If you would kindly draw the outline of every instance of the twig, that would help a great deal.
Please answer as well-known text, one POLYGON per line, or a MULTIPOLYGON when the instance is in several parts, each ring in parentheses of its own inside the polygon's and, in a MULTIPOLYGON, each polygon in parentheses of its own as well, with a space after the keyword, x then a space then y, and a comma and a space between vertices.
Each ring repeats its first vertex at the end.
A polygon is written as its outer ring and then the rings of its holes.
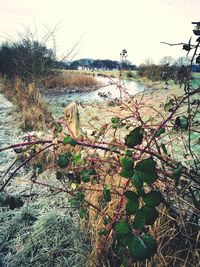
POLYGON ((31 156, 27 159, 18 167, 11 173, 7 180, 4 184, 0 189, 0 192, 4 189, 9 182, 16 172, 20 169, 28 162, 33 158, 37 156, 39 154, 52 146, 54 145, 52 144, 50 144, 31 156))

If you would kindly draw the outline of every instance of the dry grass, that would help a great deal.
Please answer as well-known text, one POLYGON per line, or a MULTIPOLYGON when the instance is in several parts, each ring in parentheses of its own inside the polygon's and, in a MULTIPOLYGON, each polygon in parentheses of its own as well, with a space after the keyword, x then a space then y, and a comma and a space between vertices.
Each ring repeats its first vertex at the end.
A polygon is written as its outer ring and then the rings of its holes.
POLYGON ((41 130, 45 129, 47 124, 53 120, 52 116, 48 110, 46 105, 45 105, 37 88, 34 83, 29 83, 31 84, 26 85, 17 77, 14 82, 4 81, 3 85, 1 90, 4 95, 18 107, 20 113, 21 119, 21 128, 24 130, 41 130))
POLYGON ((74 87, 92 87, 97 85, 98 84, 95 78, 91 75, 80 74, 66 71, 61 71, 63 72, 58 72, 54 75, 53 76, 46 79, 43 82, 44 87, 49 89, 50 88, 56 88, 61 89, 59 88, 74 87))
MULTIPOLYGON (((151 260, 140 263, 135 263, 132 267, 180 267, 194 267, 199 266, 200 258, 200 235, 198 221, 193 218, 198 216, 198 211, 188 203, 182 200, 176 193, 173 198, 176 198, 175 203, 179 203, 179 207, 173 206, 167 209, 164 205, 160 205, 158 209, 159 213, 159 216, 154 225, 146 228, 147 231, 157 240, 158 246, 157 252, 151 260)), ((97 266, 98 256, 99 251, 104 245, 105 236, 100 236, 98 233, 99 230, 107 228, 108 225, 105 224, 105 218, 112 218, 115 216, 120 197, 117 195, 112 194, 112 200, 105 206, 102 205, 102 192, 96 191, 94 190, 102 190, 104 184, 112 184, 114 189, 117 188, 123 187, 127 180, 116 175, 106 175, 104 182, 100 185, 90 186, 84 184, 84 187, 92 189, 95 191, 87 191, 87 200, 92 203, 101 208, 101 213, 95 212, 94 209, 90 209, 89 214, 89 224, 92 247, 93 248, 87 260, 87 267, 92 267, 97 266)), ((110 239, 106 244, 103 256, 104 256, 106 251, 111 251, 112 259, 108 257, 102 265, 104 267, 120 266, 118 260, 114 255, 111 244, 112 238, 112 232, 110 233, 110 239)), ((124 204, 122 211, 126 208, 124 204)), ((88 228, 88 219, 86 222, 88 228)))

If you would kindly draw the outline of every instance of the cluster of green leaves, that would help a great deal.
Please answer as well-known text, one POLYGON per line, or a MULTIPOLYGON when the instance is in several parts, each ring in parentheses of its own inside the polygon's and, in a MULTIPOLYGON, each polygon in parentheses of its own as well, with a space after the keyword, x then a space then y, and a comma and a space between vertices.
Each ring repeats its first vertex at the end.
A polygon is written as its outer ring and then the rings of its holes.
POLYGON ((59 156, 59 157, 57 161, 57 165, 61 168, 65 168, 70 164, 70 160, 72 155, 71 156, 71 152, 68 151, 60 155, 59 156))
MULTIPOLYGON (((124 192, 124 204, 121 219, 113 223, 113 227, 115 252, 120 258, 122 262, 129 262, 130 258, 136 261, 141 261, 148 259, 156 253, 157 246, 156 241, 153 237, 148 234, 148 226, 152 226, 155 222, 159 215, 157 208, 163 200, 163 197, 160 191, 153 189, 153 183, 158 179, 156 161, 151 157, 146 158, 136 162, 133 160, 133 155, 135 147, 141 145, 144 139, 145 131, 140 125, 132 130, 125 136, 123 150, 123 156, 121 156, 119 161, 121 169, 120 174, 123 177, 130 180, 132 188, 124 192)), ((91 164, 87 166, 87 162, 83 160, 80 152, 76 153, 73 155, 68 151, 59 156, 57 163, 61 170, 68 167, 70 163, 79 166, 78 177, 79 175, 79 183, 92 183, 92 178, 96 175, 96 171, 91 164)), ((72 207, 78 208, 81 218, 86 217, 86 210, 84 204, 85 195, 83 190, 76 192, 70 200, 72 207)), ((104 201, 104 208, 112 199, 112 185, 108 184, 103 186, 102 194, 102 198, 104 201)), ((180 178, 182 170, 182 165, 177 163, 177 168, 174 169, 173 176, 176 182, 178 182, 180 178)), ((69 145, 73 148, 76 144, 76 141, 68 135, 63 139, 63 145, 69 145)), ((112 128, 116 129, 121 127, 122 122, 119 117, 111 118, 112 128)), ((181 117, 179 121, 178 118, 175 123, 181 129, 186 128, 186 119, 181 117)), ((157 130, 153 130, 154 137, 158 138, 165 133, 165 128, 161 127, 157 130)), ((100 236, 109 234, 108 228, 104 228, 99 231, 100 236)), ((167 154, 167 152, 164 144, 160 144, 165 154, 167 154)), ((170 106, 174 104, 172 101, 165 108, 167 109, 174 108, 170 106)), ((58 171, 58 176, 62 177, 62 172, 58 171)))
POLYGON ((71 137, 70 135, 66 135, 63 140, 63 145, 71 144, 69 145, 74 146, 76 145, 76 141, 72 138, 71 137))
MULTIPOLYGON (((125 201, 125 206, 122 213, 121 219, 113 223, 114 241, 115 252, 121 261, 122 265, 127 266, 131 258, 135 261, 141 261, 148 259, 156 253, 157 247, 156 240, 147 233, 149 224, 151 227, 155 222, 159 214, 156 207, 163 201, 163 197, 160 191, 154 190, 152 185, 158 178, 156 167, 156 163, 152 157, 147 158, 134 163, 133 154, 135 146, 142 144, 145 132, 143 128, 139 126, 132 130, 130 132, 125 138, 124 149, 124 155, 120 159, 121 173, 120 171, 121 176, 131 181, 132 185, 132 189, 124 192, 125 201)), ((106 201, 111 201, 111 187, 105 187, 103 191, 103 196, 106 201)), ((155 132, 155 138, 159 138, 161 134, 165 133, 165 128, 161 128, 155 132)), ((98 232, 101 235, 106 235, 110 232, 105 228, 98 232)), ((114 118, 111 123, 119 123, 119 121, 114 118)))
MULTIPOLYGON (((124 156, 121 156, 120 160, 121 172, 120 171, 121 176, 131 181, 133 189, 125 192, 123 197, 126 199, 124 209, 126 220, 122 219, 113 224, 113 228, 115 236, 114 239, 116 242, 116 253, 121 255, 121 259, 124 260, 127 255, 137 261, 141 261, 150 257, 156 252, 156 242, 151 236, 146 234, 148 225, 153 225, 158 216, 157 206, 162 202, 163 198, 160 192, 152 189, 152 185, 157 179, 156 163, 152 157, 147 158, 135 163, 133 159, 133 154, 135 146, 141 145, 143 141, 145 132, 141 126, 139 126, 129 132, 125 138, 123 149, 124 156), (149 189, 147 193, 145 187, 149 189)), ((87 166, 86 161, 83 161, 79 152, 73 155, 68 151, 59 156, 57 163, 61 170, 68 167, 70 163, 77 164, 80 166, 78 173, 81 183, 92 183, 92 177, 96 174, 96 170, 91 165, 87 166)), ((84 191, 78 191, 70 200, 72 206, 78 208, 81 217, 86 216, 86 211, 84 207, 84 200, 85 198, 84 191)), ((112 199, 112 186, 109 184, 103 186, 102 197, 106 206, 112 199)), ((76 145, 76 141, 68 135, 63 140, 63 145, 69 145, 72 147, 76 145)), ((119 117, 115 117, 110 120, 114 129, 121 126, 121 121, 119 117)), ((157 138, 165 132, 165 128, 161 128, 155 132, 155 137, 157 138)), ((99 231, 99 235, 105 235, 109 233, 108 229, 104 228, 99 231)))
POLYGON ((155 240, 152 236, 145 234, 141 234, 140 236, 134 233, 132 233, 131 226, 128 222, 124 220, 121 220, 115 223, 114 223, 113 227, 116 237, 116 242, 115 251, 122 259, 121 258, 122 263, 126 261, 128 262, 130 257, 131 257, 136 261, 142 261, 149 258, 154 255, 157 249, 157 245, 155 240))
MULTIPOLYGON (((153 225, 159 214, 156 208, 163 200, 163 196, 159 191, 151 189, 147 194, 144 189, 144 183, 151 188, 152 183, 156 181, 157 177, 156 164, 152 158, 148 158, 138 162, 134 166, 134 162, 132 158, 128 157, 124 157, 120 159, 122 170, 121 175, 126 178, 130 179, 134 187, 134 191, 126 191, 124 194, 127 200, 126 203, 126 220, 122 219, 115 223, 113 227, 117 244, 115 250, 118 256, 121 258, 122 262, 126 259, 127 255, 128 255, 137 261, 142 261, 149 258, 155 254, 157 246, 156 242, 152 236, 146 234, 146 226, 153 225)), ((141 142, 139 138, 137 142, 141 142)))

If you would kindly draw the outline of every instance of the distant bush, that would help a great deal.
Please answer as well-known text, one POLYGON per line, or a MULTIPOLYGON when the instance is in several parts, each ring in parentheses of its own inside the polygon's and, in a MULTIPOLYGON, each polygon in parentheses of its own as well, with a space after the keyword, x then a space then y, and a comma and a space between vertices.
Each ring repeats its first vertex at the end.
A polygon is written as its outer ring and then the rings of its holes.
POLYGON ((126 72, 126 78, 131 79, 129 78, 134 78, 134 73, 129 70, 129 71, 126 72))
POLYGON ((21 40, 16 42, 10 43, 6 42, 1 44, 0 49, 0 73, 4 76, 8 78, 12 78, 18 76, 24 81, 32 82, 40 79, 49 75, 53 72, 53 68, 55 67, 55 61, 54 54, 52 50, 47 48, 45 44, 36 40, 31 39, 27 34, 21 40))
POLYGON ((174 66, 176 65, 169 66, 168 64, 160 65, 150 64, 152 65, 149 65, 143 64, 139 66, 138 71, 138 76, 143 77, 145 77, 154 81, 159 81, 174 80, 174 81, 179 83, 183 83, 187 77, 186 78, 186 74, 188 71, 187 66, 174 66))

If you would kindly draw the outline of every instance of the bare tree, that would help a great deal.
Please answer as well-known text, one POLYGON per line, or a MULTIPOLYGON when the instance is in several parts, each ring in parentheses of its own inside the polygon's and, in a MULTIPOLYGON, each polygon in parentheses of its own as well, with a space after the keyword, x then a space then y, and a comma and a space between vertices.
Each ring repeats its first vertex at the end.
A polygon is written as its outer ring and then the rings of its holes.
POLYGON ((171 66, 174 65, 174 59, 170 56, 166 56, 162 58, 159 63, 162 65, 167 65, 171 66))
POLYGON ((178 66, 188 66, 190 63, 191 59, 187 57, 180 57, 175 61, 175 65, 178 66))
POLYGON ((145 59, 144 65, 150 66, 154 64, 153 60, 149 57, 145 59))

